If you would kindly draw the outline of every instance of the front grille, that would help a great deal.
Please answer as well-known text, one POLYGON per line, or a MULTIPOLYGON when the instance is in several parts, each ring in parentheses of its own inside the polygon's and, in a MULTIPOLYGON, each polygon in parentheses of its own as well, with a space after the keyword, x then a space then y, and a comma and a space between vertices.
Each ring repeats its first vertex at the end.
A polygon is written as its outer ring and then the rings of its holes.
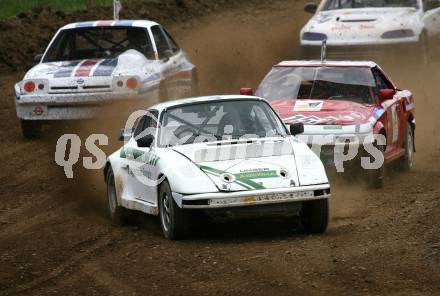
POLYGON ((84 86, 83 89, 109 89, 112 87, 109 85, 94 85, 90 86, 84 86))
POLYGON ((58 87, 52 87, 49 89, 54 90, 74 90, 78 89, 78 86, 60 86, 58 87))
POLYGON ((79 93, 83 93, 93 91, 97 92, 101 92, 110 91, 111 89, 111 85, 86 85, 82 86, 56 86, 50 87, 51 94, 52 93, 60 94, 79 93))

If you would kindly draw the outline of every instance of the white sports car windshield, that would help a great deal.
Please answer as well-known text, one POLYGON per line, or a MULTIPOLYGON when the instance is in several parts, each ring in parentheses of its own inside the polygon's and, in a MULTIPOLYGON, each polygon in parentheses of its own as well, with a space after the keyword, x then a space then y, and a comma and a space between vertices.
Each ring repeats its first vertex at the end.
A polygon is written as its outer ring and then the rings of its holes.
POLYGON ((154 59, 154 52, 152 44, 146 29, 133 27, 90 27, 86 28, 80 28, 64 30, 60 32, 48 50, 44 58, 43 62, 52 62, 91 59, 100 59, 115 58, 127 50, 134 49, 140 52, 150 59, 154 59))
POLYGON ((349 9, 362 8, 373 8, 394 7, 409 7, 418 8, 418 4, 416 0, 328 0, 324 6, 323 10, 349 9))
POLYGON ((270 101, 301 99, 340 100, 351 101, 364 104, 373 104, 375 100, 374 95, 374 89, 376 85, 373 74, 369 68, 355 67, 274 67, 270 73, 265 78, 257 90, 256 95, 265 98, 270 101))
POLYGON ((158 145, 161 147, 166 147, 204 142, 213 142, 221 140, 248 138, 258 138, 280 136, 286 136, 286 131, 282 123, 267 103, 260 101, 249 100, 233 101, 228 100, 193 104, 173 108, 166 111, 162 117, 159 134, 159 140, 158 145))

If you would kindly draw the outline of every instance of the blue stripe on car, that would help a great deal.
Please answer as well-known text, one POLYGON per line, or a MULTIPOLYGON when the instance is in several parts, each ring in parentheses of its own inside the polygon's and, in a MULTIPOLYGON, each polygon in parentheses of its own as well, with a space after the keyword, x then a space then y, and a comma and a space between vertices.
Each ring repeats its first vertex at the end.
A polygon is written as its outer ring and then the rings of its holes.
POLYGON ((94 76, 102 77, 103 76, 111 76, 116 67, 118 63, 118 59, 117 58, 115 59, 108 59, 101 62, 94 72, 93 75, 94 76))
POLYGON ((93 27, 95 22, 93 21, 89 21, 87 22, 83 22, 77 23, 75 24, 75 28, 89 27, 93 27))
POLYGON ((116 21, 114 24, 114 26, 133 26, 133 21, 125 20, 119 20, 121 21, 116 21))

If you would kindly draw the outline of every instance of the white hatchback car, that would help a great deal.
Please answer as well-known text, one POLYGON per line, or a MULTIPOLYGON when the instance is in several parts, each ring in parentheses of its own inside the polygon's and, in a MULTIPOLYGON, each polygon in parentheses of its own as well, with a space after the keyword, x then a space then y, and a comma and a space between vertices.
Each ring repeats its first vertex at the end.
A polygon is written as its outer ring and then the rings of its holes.
POLYGON ((344 59, 350 58, 359 59, 374 59, 383 54, 383 50, 390 47, 394 49, 398 48, 400 53, 407 48, 409 52, 414 47, 425 54, 428 49, 429 43, 440 31, 440 0, 379 0, 324 0, 318 5, 314 3, 308 3, 305 7, 306 11, 315 14, 301 30, 300 41, 302 53, 305 58, 319 58, 322 41, 327 40, 327 49, 329 58, 344 59))
POLYGON ((110 216, 115 223, 123 222, 129 209, 160 216, 161 225, 166 239, 182 239, 188 232, 192 214, 200 210, 213 215, 224 214, 276 214, 299 215, 305 231, 311 233, 320 233, 326 230, 328 222, 328 200, 330 196, 330 186, 321 160, 303 143, 294 136, 303 131, 303 124, 292 124, 290 133, 267 101, 258 97, 246 96, 214 96, 173 101, 153 106, 138 120, 133 132, 124 129, 120 139, 126 139, 125 145, 109 157, 105 169, 110 216))
POLYGON ((28 71, 22 81, 18 82, 15 86, 17 116, 21 120, 22 130, 25 137, 30 138, 38 136, 42 123, 54 120, 66 120, 90 118, 97 116, 103 105, 110 102, 123 101, 130 104, 143 99, 143 106, 158 99, 186 97, 190 95, 198 95, 198 83, 196 67, 189 61, 173 39, 160 24, 150 21, 120 20, 118 21, 94 21, 69 24, 61 28, 52 39, 44 54, 36 56, 35 60, 38 64, 28 71))

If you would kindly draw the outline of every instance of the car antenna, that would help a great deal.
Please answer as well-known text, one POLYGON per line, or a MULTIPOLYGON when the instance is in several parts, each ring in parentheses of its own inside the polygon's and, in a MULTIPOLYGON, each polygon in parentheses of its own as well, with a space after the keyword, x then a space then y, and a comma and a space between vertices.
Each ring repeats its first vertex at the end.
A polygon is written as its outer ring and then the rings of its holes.
POLYGON ((113 3, 113 12, 114 20, 117 21, 119 20, 119 14, 122 8, 122 6, 119 0, 114 0, 113 3))
POLYGON ((327 48, 327 41, 326 39, 322 41, 321 50, 321 62, 324 63, 326 62, 327 48))

